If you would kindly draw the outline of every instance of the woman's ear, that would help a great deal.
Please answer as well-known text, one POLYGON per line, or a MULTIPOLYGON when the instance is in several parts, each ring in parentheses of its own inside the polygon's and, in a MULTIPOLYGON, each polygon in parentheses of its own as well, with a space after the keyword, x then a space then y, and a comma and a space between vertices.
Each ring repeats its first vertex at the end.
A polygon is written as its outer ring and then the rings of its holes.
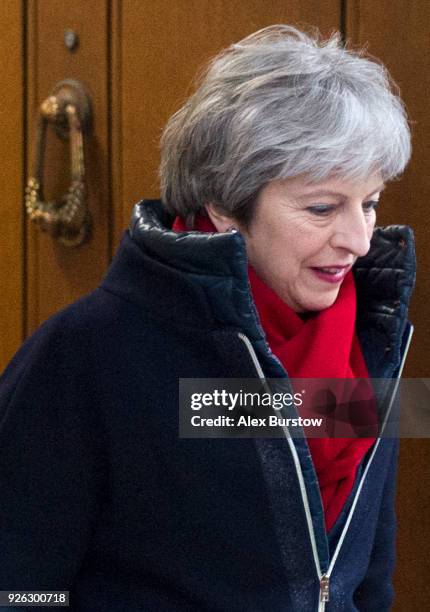
POLYGON ((213 224, 216 228, 218 232, 227 232, 233 229, 237 229, 234 220, 231 216, 228 216, 224 213, 214 204, 211 202, 204 205, 209 217, 213 224))

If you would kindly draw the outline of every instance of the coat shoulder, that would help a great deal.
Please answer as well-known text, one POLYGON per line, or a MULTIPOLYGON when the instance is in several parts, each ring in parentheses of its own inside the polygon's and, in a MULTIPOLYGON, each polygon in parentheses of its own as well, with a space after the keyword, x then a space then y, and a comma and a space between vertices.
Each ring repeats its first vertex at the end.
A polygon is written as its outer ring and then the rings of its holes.
POLYGON ((100 288, 98 288, 64 308, 50 317, 35 330, 24 342, 15 354, 0 377, 0 405, 10 399, 18 386, 30 380, 33 387, 50 387, 60 390, 64 381, 87 378, 93 369, 101 343, 107 345, 109 340, 121 335, 121 329, 130 324, 138 314, 134 306, 100 288))

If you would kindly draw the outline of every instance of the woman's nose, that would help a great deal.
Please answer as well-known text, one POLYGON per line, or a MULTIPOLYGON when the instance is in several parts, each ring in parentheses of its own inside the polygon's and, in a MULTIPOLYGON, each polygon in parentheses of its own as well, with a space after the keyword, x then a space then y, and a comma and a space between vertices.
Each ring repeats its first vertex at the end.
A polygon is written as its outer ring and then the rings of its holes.
POLYGON ((357 257, 366 255, 370 247, 370 241, 373 231, 374 223, 370 223, 360 205, 360 211, 355 211, 350 214, 346 214, 337 220, 334 229, 331 241, 331 246, 335 248, 342 248, 348 251, 357 257))

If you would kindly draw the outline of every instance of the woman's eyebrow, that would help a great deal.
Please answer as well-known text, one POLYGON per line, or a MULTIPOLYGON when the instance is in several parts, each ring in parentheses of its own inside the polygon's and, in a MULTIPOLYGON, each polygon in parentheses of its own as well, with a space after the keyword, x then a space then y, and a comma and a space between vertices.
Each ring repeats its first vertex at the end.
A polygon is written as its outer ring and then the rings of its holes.
MULTIPOLYGON (((304 196, 301 197, 306 198, 311 197, 330 196, 348 198, 348 195, 344 193, 330 190, 316 190, 302 195, 304 196)), ((372 195, 385 189, 385 184, 382 184, 375 189, 367 195, 364 199, 366 199, 372 195)))

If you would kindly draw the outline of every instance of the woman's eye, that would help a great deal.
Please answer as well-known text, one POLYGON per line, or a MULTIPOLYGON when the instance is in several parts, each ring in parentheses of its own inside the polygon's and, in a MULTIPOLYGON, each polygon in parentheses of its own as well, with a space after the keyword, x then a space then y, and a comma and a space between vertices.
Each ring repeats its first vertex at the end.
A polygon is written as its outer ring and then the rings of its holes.
MULTIPOLYGON (((307 211, 314 215, 322 217, 328 216, 336 209, 336 205, 328 205, 323 204, 319 205, 314 205, 307 207, 307 211)), ((368 214, 374 211, 379 206, 379 201, 375 200, 369 200, 362 204, 363 211, 368 214)))
POLYGON ((332 205, 315 205, 311 206, 308 206, 306 210, 315 215, 320 216, 326 216, 332 212, 332 211, 335 207, 332 205))
POLYGON ((363 202, 363 210, 366 212, 370 212, 375 211, 379 204, 379 201, 370 200, 372 201, 363 202))

